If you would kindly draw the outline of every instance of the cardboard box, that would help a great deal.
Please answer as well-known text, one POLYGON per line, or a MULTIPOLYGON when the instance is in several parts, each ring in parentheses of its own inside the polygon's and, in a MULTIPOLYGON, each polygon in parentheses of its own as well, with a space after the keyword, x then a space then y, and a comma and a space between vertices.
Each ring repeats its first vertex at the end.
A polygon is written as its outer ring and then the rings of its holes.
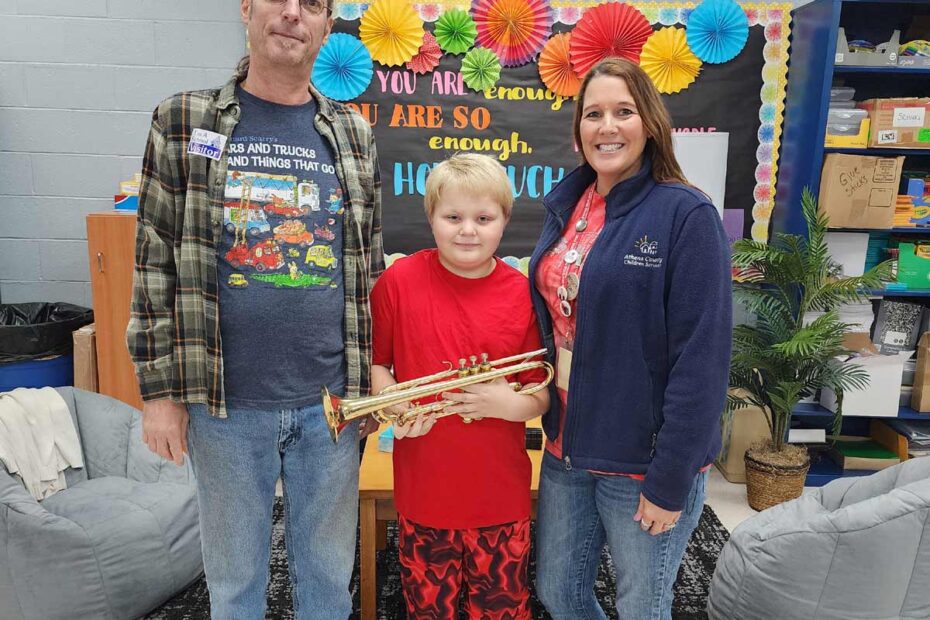
POLYGON ((930 289, 930 241, 920 241, 918 242, 903 242, 899 243, 898 269, 896 278, 899 283, 907 285, 908 290, 922 290, 930 289))
POLYGON ((819 200, 819 209, 828 216, 830 226, 840 228, 886 229, 892 227, 898 188, 904 160, 904 156, 891 158, 831 153, 826 156, 822 172, 819 200))
POLYGON ((769 437, 770 433, 767 419, 762 409, 755 407, 747 407, 734 412, 732 424, 728 434, 724 431, 722 450, 715 462, 717 467, 728 481, 732 483, 746 483, 744 454, 751 444, 769 437))
MULTIPOLYGON (((904 351, 895 355, 865 354, 850 359, 846 363, 855 363, 862 367, 869 375, 869 384, 865 389, 849 390, 844 393, 843 410, 843 417, 898 417, 900 394, 905 363, 914 354, 910 351, 904 351)), ((828 389, 822 389, 820 402, 823 407, 835 412, 837 404, 835 393, 828 389)))
POLYGON ((917 348, 917 361, 913 384, 913 390, 910 405, 912 409, 919 412, 926 413, 930 413, 930 332, 924 332, 920 338, 917 348))
POLYGON ((91 324, 73 331, 74 359, 74 387, 94 392, 98 392, 98 380, 95 338, 95 325, 91 324))
POLYGON ((901 147, 930 148, 930 98, 887 98, 885 99, 871 99, 860 103, 860 106, 869 112, 871 131, 869 147, 901 147))

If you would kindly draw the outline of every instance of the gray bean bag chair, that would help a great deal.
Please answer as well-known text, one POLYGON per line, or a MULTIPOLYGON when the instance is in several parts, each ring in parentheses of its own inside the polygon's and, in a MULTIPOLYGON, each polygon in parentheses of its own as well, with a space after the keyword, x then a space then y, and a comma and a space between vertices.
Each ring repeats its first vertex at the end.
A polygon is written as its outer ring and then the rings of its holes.
POLYGON ((708 612, 710 619, 815 619, 870 620, 930 618, 930 457, 913 459, 866 477, 838 479, 801 497, 759 513, 737 526, 718 560, 708 600, 708 612))
POLYGON ((112 398, 72 388, 57 388, 71 410, 82 446, 85 468, 65 470, 68 488, 37 503, 21 483, 0 466, 0 617, 4 620, 136 619, 178 593, 203 573, 195 484, 188 462, 181 468, 153 454, 141 441, 141 412, 112 398))

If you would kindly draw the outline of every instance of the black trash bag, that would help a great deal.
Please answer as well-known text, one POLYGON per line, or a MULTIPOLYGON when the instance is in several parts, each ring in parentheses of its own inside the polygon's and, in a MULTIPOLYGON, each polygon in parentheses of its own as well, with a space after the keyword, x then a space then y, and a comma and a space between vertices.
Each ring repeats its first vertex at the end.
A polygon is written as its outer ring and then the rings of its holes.
POLYGON ((68 353, 73 349, 73 331, 94 321, 93 310, 80 306, 63 302, 31 302, 33 303, 0 304, 0 364, 23 361, 68 353))

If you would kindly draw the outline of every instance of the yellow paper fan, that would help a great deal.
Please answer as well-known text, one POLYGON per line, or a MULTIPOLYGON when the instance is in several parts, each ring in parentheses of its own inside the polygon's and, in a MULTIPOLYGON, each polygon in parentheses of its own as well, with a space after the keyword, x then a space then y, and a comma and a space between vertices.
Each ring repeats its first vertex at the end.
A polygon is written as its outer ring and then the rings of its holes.
POLYGON ((676 93, 688 87, 696 78, 701 68, 702 64, 688 46, 685 30, 672 27, 665 27, 652 34, 643 47, 640 59, 640 66, 648 74, 659 91, 666 94, 676 93))
POLYGON ((423 41, 424 31, 423 24, 412 4, 405 0, 375 0, 361 17, 359 30, 360 38, 369 50, 373 59, 385 66, 399 66, 412 59, 417 53, 423 41))

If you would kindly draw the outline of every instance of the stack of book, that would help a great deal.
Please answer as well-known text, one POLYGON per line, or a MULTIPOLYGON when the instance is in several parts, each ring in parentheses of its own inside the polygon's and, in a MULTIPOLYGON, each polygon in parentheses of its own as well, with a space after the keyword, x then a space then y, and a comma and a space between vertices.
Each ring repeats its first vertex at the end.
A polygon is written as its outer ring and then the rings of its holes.
POLYGON ((855 470, 876 471, 901 463, 899 456, 874 440, 867 438, 846 438, 837 440, 830 450, 830 454, 834 461, 844 470, 855 470))

